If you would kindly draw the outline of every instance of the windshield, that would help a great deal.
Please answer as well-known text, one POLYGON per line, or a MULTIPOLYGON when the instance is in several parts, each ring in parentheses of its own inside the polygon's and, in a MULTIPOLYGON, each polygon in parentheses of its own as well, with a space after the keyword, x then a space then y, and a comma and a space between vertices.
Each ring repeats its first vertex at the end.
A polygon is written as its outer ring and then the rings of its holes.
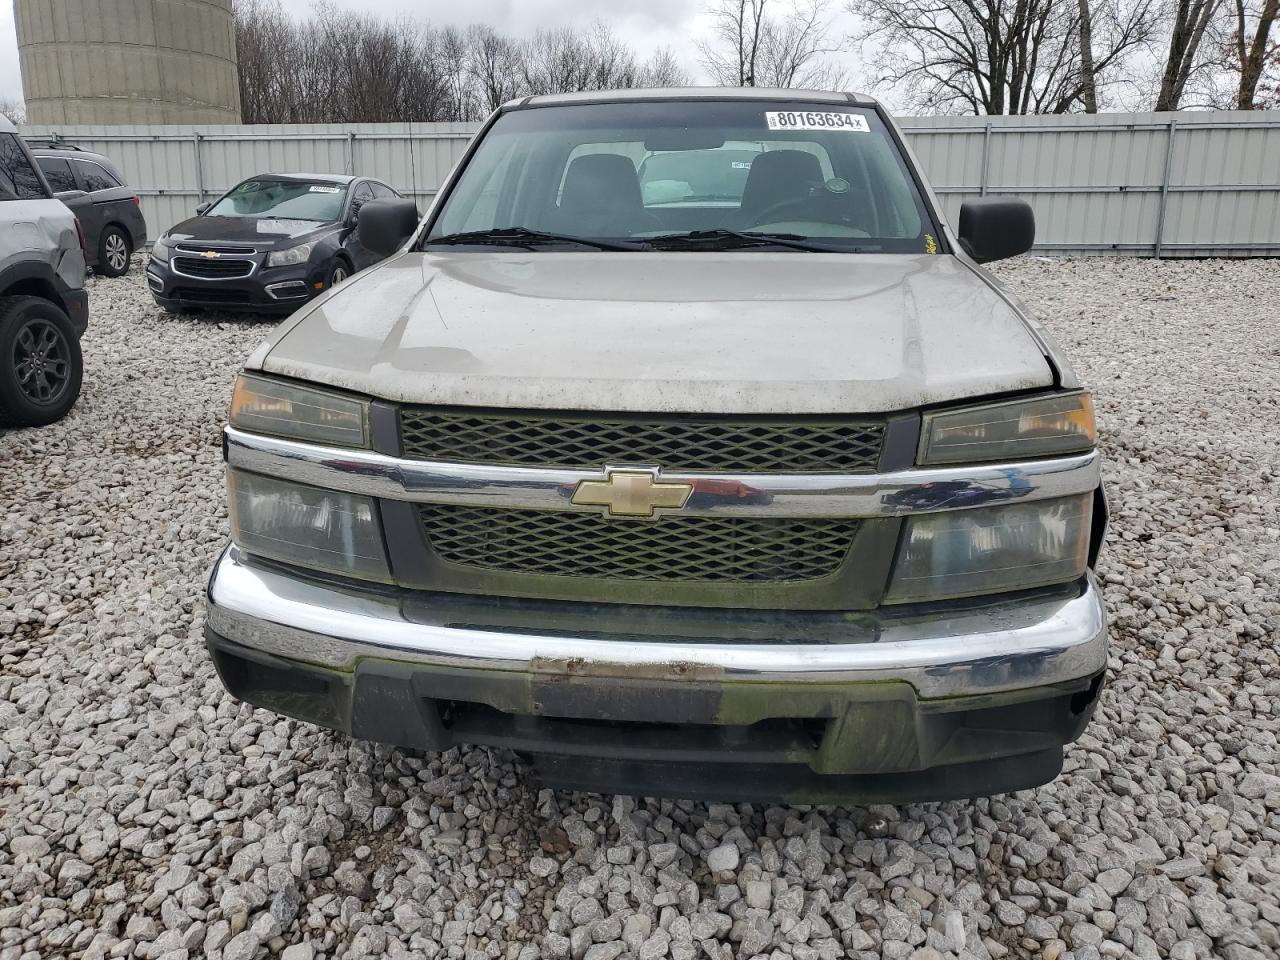
POLYGON ((486 232, 520 230, 571 238, 631 242, 615 249, 642 249, 687 235, 697 235, 703 250, 723 239, 723 249, 752 249, 743 234, 760 234, 815 241, 811 249, 857 252, 936 252, 936 231, 897 146, 874 110, 848 105, 755 100, 590 104, 516 109, 501 116, 485 136, 446 199, 426 241, 463 240, 486 232))
POLYGON ((205 212, 210 216, 292 219, 319 221, 335 221, 340 218, 345 198, 346 186, 329 182, 292 179, 254 178, 238 185, 205 212))

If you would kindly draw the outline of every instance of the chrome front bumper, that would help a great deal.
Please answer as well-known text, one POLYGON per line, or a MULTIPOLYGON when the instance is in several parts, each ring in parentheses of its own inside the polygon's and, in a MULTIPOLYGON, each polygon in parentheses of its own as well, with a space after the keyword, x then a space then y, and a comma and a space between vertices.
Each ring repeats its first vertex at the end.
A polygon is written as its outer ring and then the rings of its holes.
POLYGON ((501 614, 450 607, 448 598, 393 589, 358 589, 292 576, 248 561, 231 545, 216 563, 208 587, 208 626, 222 638, 252 650, 337 671, 352 671, 365 659, 391 660, 429 670, 462 668, 547 675, 580 672, 601 679, 613 676, 629 680, 823 684, 895 681, 906 683, 923 699, 995 694, 1068 682, 1099 674, 1107 663, 1107 635, 1104 608, 1092 578, 1069 592, 962 607, 925 614, 902 610, 854 615, 802 614, 788 616, 776 640, 760 639, 759 629, 745 629, 735 638, 730 620, 704 630, 696 623, 707 611, 665 611, 674 628, 665 635, 604 631, 599 628, 551 631, 542 622, 522 616, 523 624, 500 624, 501 614))

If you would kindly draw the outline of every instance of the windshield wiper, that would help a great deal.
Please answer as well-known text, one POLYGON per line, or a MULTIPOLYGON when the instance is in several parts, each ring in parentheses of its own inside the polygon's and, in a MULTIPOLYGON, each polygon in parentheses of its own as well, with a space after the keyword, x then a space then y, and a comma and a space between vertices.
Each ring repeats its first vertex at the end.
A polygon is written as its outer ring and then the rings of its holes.
POLYGON ((601 240, 534 230, 523 227, 510 227, 450 234, 426 240, 426 245, 484 245, 507 246, 535 249, 538 245, 558 243, 576 244, 601 250, 620 251, 632 251, 646 249, 648 245, 623 241, 601 240))
POLYGON ((741 231, 724 228, 718 228, 644 238, 646 242, 657 247, 708 246, 712 249, 730 249, 760 246, 777 246, 812 252, 860 252, 859 248, 838 247, 815 242, 799 234, 741 231))

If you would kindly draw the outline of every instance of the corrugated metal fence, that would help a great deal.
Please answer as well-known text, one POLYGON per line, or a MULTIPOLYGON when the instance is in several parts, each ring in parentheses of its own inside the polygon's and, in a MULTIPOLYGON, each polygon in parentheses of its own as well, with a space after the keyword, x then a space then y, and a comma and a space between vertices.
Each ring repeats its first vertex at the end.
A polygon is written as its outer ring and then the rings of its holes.
POLYGON ((963 200, 989 193, 1023 196, 1036 210, 1037 250, 1047 253, 1115 253, 1164 256, 1240 255, 1280 255, 1280 112, 1225 112, 1078 115, 1066 116, 908 118, 901 122, 953 225, 963 200))
MULTIPOLYGON (((1117 253, 1135 255, 1280 255, 1280 111, 1077 116, 905 118, 901 123, 953 223, 963 199, 990 194, 1021 195, 1035 207, 1038 229, 1037 250, 1047 253, 1117 253)), ((237 126, 84 126, 53 129, 25 128, 24 135, 63 139, 112 157, 139 191, 153 235, 191 214, 196 202, 213 198, 248 175, 268 171, 343 172, 376 175, 426 207, 476 129, 476 124, 241 125, 237 126)))

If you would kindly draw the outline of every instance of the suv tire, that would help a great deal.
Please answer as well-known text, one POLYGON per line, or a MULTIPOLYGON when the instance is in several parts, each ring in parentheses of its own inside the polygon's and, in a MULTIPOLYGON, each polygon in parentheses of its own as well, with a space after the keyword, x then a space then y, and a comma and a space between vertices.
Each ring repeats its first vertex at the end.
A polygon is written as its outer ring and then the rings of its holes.
POLYGON ((111 225, 104 228, 100 236, 95 273, 110 278, 117 278, 125 275, 129 270, 132 251, 130 239, 119 226, 111 225))
POLYGON ((61 420, 78 399, 83 373, 79 340, 65 312, 49 300, 29 296, 0 297, 0 424, 11 426, 41 426, 61 420))

